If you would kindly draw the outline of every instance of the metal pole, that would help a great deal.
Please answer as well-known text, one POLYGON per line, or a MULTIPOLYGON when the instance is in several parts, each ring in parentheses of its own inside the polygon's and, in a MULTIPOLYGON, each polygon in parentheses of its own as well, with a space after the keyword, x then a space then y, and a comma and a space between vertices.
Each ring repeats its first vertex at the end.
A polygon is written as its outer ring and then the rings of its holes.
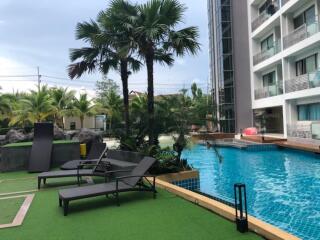
POLYGON ((38 65, 37 70, 38 84, 38 89, 40 90, 41 81, 41 77, 39 67, 38 65))

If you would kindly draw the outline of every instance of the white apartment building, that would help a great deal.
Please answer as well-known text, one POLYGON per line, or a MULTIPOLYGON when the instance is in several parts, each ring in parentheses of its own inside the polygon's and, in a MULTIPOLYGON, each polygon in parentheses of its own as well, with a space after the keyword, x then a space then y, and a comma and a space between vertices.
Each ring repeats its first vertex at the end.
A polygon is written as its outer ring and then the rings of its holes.
POLYGON ((264 129, 266 133, 274 133, 281 134, 288 139, 320 144, 320 25, 319 21, 320 9, 320 0, 248 0, 249 39, 252 107, 255 125, 264 129))

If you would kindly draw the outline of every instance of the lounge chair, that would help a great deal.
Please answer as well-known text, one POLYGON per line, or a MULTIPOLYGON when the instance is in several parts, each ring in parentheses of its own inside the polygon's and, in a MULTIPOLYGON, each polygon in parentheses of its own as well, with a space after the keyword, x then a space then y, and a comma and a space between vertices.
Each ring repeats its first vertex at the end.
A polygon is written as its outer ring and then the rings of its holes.
POLYGON ((59 206, 64 208, 64 215, 65 217, 68 213, 69 202, 71 201, 88 198, 104 195, 109 196, 107 195, 112 194, 116 197, 117 205, 120 206, 119 193, 123 192, 136 191, 148 191, 153 192, 153 197, 156 198, 155 176, 145 175, 150 168, 156 161, 154 158, 148 157, 144 157, 142 161, 132 170, 128 176, 117 177, 115 181, 107 183, 97 184, 86 186, 67 189, 59 190, 59 206), (151 183, 146 177, 153 177, 153 182, 151 183), (148 184, 147 186, 144 182, 143 179, 145 179, 148 184))
POLYGON ((79 160, 75 160, 69 161, 63 164, 60 168, 62 170, 75 170, 77 169, 79 164, 86 163, 93 163, 91 164, 97 163, 101 154, 105 149, 106 148, 106 144, 104 143, 93 143, 89 152, 87 159, 79 160))
MULTIPOLYGON (((135 152, 126 151, 118 150, 108 150, 106 153, 106 161, 108 161, 112 166, 125 169, 133 168, 142 160, 143 156, 142 154, 135 152)), ((73 170, 77 169, 79 164, 86 163, 90 163, 94 164, 99 160, 97 159, 94 160, 73 160, 68 162, 61 166, 62 171, 63 170, 73 170)))
MULTIPOLYGON (((105 148, 105 149, 101 154, 97 162, 93 164, 82 163, 77 166, 79 167, 75 170, 61 170, 55 171, 43 172, 38 175, 38 189, 40 189, 41 184, 41 180, 43 180, 43 183, 46 184, 46 179, 51 178, 56 178, 73 177, 77 177, 78 186, 79 184, 80 186, 81 178, 81 177, 86 176, 97 176, 104 177, 106 178, 110 176, 110 174, 114 173, 117 171, 108 171, 108 163, 103 159, 107 150, 107 148, 105 148)), ((119 169, 117 172, 120 172, 119 169)))
POLYGON ((53 140, 53 124, 51 123, 35 123, 34 126, 34 137, 31 152, 29 161, 28 166, 28 172, 32 173, 36 172, 40 172, 47 171, 50 169, 51 159, 53 140))

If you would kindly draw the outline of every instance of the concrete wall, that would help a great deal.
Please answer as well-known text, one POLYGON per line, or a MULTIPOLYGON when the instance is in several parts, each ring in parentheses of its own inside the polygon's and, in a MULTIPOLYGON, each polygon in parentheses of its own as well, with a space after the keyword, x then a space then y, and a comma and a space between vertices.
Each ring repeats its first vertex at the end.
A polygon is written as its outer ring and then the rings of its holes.
MULTIPOLYGON (((70 130, 70 124, 71 122, 75 122, 76 124, 76 129, 80 129, 81 127, 80 121, 79 117, 65 117, 64 119, 64 123, 65 129, 70 130)), ((82 127, 86 128, 91 129, 95 128, 95 118, 94 116, 92 117, 85 117, 84 122, 84 126, 82 127)))
POLYGON ((233 38, 234 60, 235 93, 236 123, 236 130, 238 133, 242 129, 253 125, 253 119, 252 115, 250 90, 251 86, 250 81, 250 71, 249 48, 249 43, 248 39, 249 33, 248 25, 246 23, 246 19, 248 18, 247 7, 247 0, 232 0, 233 18, 233 38))

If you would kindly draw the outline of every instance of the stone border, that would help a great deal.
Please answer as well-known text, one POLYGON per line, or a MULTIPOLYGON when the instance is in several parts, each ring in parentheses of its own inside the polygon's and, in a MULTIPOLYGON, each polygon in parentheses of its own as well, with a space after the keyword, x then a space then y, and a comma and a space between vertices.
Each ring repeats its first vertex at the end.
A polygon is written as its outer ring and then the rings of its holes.
MULTIPOLYGON (((235 209, 224 204, 204 196, 183 188, 174 185, 165 181, 156 178, 156 183, 157 187, 161 188, 185 199, 207 209, 225 218, 234 222, 235 220, 235 209)), ((299 240, 299 238, 280 229, 274 226, 264 222, 252 216, 248 216, 249 229, 254 232, 268 239, 273 240, 299 240)))
POLYGON ((6 224, 2 224, 0 225, 0 229, 6 228, 19 226, 22 225, 24 219, 27 213, 35 195, 36 194, 30 194, 26 195, 20 195, 8 197, 0 198, 0 200, 7 199, 17 198, 21 197, 25 197, 25 199, 19 210, 14 219, 11 223, 6 224))

